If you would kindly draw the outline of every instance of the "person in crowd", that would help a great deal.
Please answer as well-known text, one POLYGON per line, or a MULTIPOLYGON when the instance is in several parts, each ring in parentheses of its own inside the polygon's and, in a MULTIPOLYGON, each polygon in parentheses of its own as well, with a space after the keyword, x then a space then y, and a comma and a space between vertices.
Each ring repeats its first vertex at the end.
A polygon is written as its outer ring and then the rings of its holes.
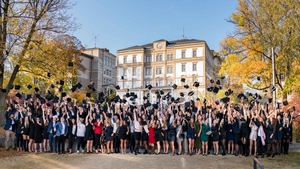
POLYGON ((35 126, 34 129, 35 129, 34 132, 34 138, 35 148, 34 152, 37 153, 38 151, 38 147, 39 149, 39 151, 42 152, 42 142, 43 126, 41 122, 40 117, 35 118, 37 119, 32 118, 32 124, 33 122, 35 126))
POLYGON ((120 143, 121 154, 126 154, 127 144, 127 139, 129 134, 129 130, 130 130, 128 126, 127 125, 127 118, 120 118, 121 124, 119 131, 120 143))
MULTIPOLYGON (((15 136, 16 124, 17 123, 14 117, 14 115, 11 110, 13 109, 9 106, 6 111, 5 115, 6 119, 6 123, 4 127, 6 140, 5 141, 5 146, 6 150, 9 150, 8 144, 10 137, 12 141, 12 143, 14 143, 15 136)), ((12 145, 13 150, 15 148, 15 144, 13 144, 12 145)))
POLYGON ((155 139, 157 147, 157 150, 156 155, 159 155, 161 151, 161 143, 163 140, 163 133, 160 121, 158 121, 160 120, 156 121, 155 135, 155 139))
POLYGON ((62 116, 60 119, 61 120, 57 123, 56 124, 54 130, 55 128, 55 136, 57 140, 58 152, 58 154, 65 154, 65 141, 66 137, 68 134, 68 126, 66 120, 65 122, 65 117, 62 116))
POLYGON ((73 152, 73 147, 76 137, 77 130, 77 126, 75 118, 70 118, 72 119, 68 119, 67 124, 68 122, 68 132, 69 144, 68 146, 69 154, 72 154, 73 152))
POLYGON ((96 154, 98 154, 100 146, 100 138, 102 130, 102 120, 99 118, 98 117, 94 123, 93 122, 94 128, 94 146, 96 154))
POLYGON ((80 146, 81 148, 82 153, 84 153, 85 147, 85 143, 84 139, 86 130, 86 125, 84 123, 84 119, 82 115, 83 115, 83 107, 79 107, 79 110, 77 114, 77 128, 76 132, 77 142, 77 152, 78 154, 80 150, 80 146))
POLYGON ((198 113, 200 112, 196 113, 195 120, 196 118, 195 127, 195 142, 194 140, 195 144, 196 154, 199 155, 201 154, 201 150, 202 148, 200 136, 201 136, 202 124, 202 116, 198 113))

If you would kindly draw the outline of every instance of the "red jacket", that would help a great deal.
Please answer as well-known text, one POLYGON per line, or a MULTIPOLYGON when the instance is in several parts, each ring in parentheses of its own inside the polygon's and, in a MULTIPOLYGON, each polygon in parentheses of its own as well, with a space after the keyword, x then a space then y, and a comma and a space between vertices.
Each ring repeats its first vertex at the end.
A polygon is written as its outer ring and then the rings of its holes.
POLYGON ((95 134, 99 134, 100 135, 102 131, 102 125, 100 124, 99 126, 98 122, 94 122, 94 132, 95 134))

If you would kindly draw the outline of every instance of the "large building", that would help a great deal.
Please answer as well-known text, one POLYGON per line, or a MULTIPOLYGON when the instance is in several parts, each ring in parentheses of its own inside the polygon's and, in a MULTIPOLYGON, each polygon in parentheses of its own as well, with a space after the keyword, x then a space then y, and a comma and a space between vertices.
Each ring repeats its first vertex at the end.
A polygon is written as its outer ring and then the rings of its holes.
POLYGON ((81 64, 87 69, 83 72, 84 71, 79 71, 79 73, 77 81, 80 82, 85 88, 92 80, 94 83, 96 90, 105 92, 109 90, 110 89, 114 89, 114 88, 116 84, 116 56, 109 52, 109 50, 105 48, 90 48, 92 49, 87 49, 83 51, 81 55, 80 54, 81 64))
POLYGON ((121 89, 116 93, 122 97, 128 90, 137 94, 139 99, 138 102, 140 103, 143 96, 150 95, 151 102, 156 101, 156 96, 155 91, 159 90, 163 90, 165 93, 170 92, 173 97, 178 97, 180 92, 184 92, 187 96, 187 92, 193 90, 195 93, 194 98, 199 97, 199 95, 205 93, 205 89, 210 85, 209 79, 214 78, 213 70, 214 66, 213 55, 206 42, 202 40, 190 39, 185 39, 172 41, 168 41, 163 39, 145 45, 128 47, 117 51, 117 83, 121 89), (194 82, 199 82, 200 86, 197 88, 192 86, 194 82), (153 87, 151 91, 145 88, 150 83, 153 87), (178 87, 176 90, 171 87, 175 83, 178 87), (189 85, 189 89, 182 88, 185 84, 189 85), (185 83, 181 82, 181 78, 185 78, 185 83))

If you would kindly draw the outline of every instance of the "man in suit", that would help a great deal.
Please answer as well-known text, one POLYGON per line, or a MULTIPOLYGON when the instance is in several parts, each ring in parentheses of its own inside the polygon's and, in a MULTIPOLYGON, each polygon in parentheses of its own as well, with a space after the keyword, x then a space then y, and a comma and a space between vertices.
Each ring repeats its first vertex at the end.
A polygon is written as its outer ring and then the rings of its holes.
POLYGON ((55 134, 56 140, 57 138, 58 148, 58 154, 65 154, 65 142, 66 136, 68 133, 68 127, 64 117, 61 117, 59 122, 56 123, 55 128, 54 128, 56 132, 55 134), (62 150, 61 148, 62 146, 62 150))
POLYGON ((53 152, 53 149, 56 153, 57 149, 57 145, 55 137, 54 139, 55 134, 55 130, 54 129, 56 125, 57 121, 57 116, 53 116, 51 120, 51 116, 49 120, 48 118, 49 124, 48 131, 47 131, 49 135, 50 153, 51 152, 53 152), (54 144, 54 149, 53 147, 54 144))
POLYGON ((15 136, 15 134, 16 122, 14 118, 14 113, 13 113, 11 108, 9 105, 8 108, 5 114, 6 119, 6 123, 4 127, 6 140, 5 142, 5 146, 6 150, 9 150, 8 145, 9 138, 11 137, 12 141, 11 144, 12 142, 12 147, 14 150, 15 146, 14 142, 15 136))

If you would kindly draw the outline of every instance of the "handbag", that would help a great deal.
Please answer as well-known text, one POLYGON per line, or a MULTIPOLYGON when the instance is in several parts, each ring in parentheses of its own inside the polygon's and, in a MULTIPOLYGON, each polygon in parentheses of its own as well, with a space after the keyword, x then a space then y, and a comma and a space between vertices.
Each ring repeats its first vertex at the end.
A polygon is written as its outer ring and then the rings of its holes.
POLYGON ((211 135, 211 133, 213 132, 210 131, 206 132, 206 135, 211 135))

